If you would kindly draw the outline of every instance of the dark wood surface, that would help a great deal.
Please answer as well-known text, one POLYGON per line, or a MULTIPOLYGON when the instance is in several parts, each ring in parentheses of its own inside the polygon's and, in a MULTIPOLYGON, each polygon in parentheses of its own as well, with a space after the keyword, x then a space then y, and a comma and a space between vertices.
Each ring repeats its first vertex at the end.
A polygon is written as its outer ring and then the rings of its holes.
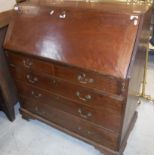
POLYGON ((136 44, 138 45, 136 49, 133 52, 133 56, 128 72, 128 76, 130 80, 128 90, 128 96, 127 101, 125 114, 124 121, 124 126, 122 130, 122 141, 126 134, 133 116, 134 110, 138 105, 138 103, 139 97, 134 94, 139 94, 141 86, 142 80, 143 82, 144 67, 141 67, 145 65, 145 63, 146 51, 149 43, 150 37, 150 29, 151 15, 153 10, 151 9, 147 11, 143 17, 143 20, 141 20, 141 24, 140 24, 137 36, 136 44), (137 104, 132 104, 135 103, 137 104))
POLYGON ((68 8, 39 8, 38 6, 38 11, 35 13, 36 9, 32 7, 31 11, 27 10, 28 7, 23 6, 21 11, 17 12, 12 23, 9 25, 11 32, 17 35, 7 35, 5 42, 5 48, 18 51, 23 51, 29 54, 50 59, 66 64, 70 64, 74 66, 83 67, 107 75, 109 75, 120 78, 126 78, 128 68, 132 52, 134 45, 138 24, 134 26, 134 22, 130 18, 131 15, 126 14, 122 14, 106 13, 104 11, 92 10, 84 10, 68 8), (66 17, 65 19, 61 19, 59 16, 65 11, 66 17), (55 10, 54 11, 53 15, 50 15, 51 10, 55 10), (31 27, 31 29, 27 29, 27 27, 31 27), (33 33, 33 37, 31 36, 33 33))
POLYGON ((25 106, 23 108, 28 110, 33 113, 35 113, 54 123, 67 129, 89 139, 93 140, 102 145, 106 145, 111 148, 116 149, 117 149, 117 142, 118 134, 116 134, 98 126, 93 124, 94 123, 89 122, 84 119, 81 119, 63 111, 52 107, 51 109, 50 104, 44 104, 40 103, 40 106, 38 103, 38 110, 34 109, 32 109, 32 106, 36 107, 35 106, 36 102, 32 103, 34 102, 30 101, 27 99, 22 98, 23 103, 21 103, 25 106))
MULTIPOLYGON (((18 82, 16 84, 21 96, 25 96, 27 98, 31 98, 34 102, 38 102, 38 104, 46 104, 54 108, 61 109, 59 110, 65 111, 78 117, 83 118, 91 122, 93 122, 99 125, 114 131, 119 131, 121 122, 121 111, 122 106, 119 102, 118 105, 112 107, 112 105, 107 108, 107 106, 101 103, 105 103, 103 102, 104 101, 100 102, 100 107, 99 108, 95 107, 92 106, 95 105, 95 101, 94 104, 89 103, 85 103, 73 101, 70 99, 53 94, 44 91, 35 87, 33 87, 29 85, 25 85, 24 83, 18 82), (103 112, 104 110, 104 114, 103 112)), ((108 102, 108 104, 111 104, 111 102, 108 102)))
POLYGON ((8 25, 12 15, 12 10, 7 10, 9 11, 1 12, 0 15, 0 28, 2 28, 8 25))
POLYGON ((4 103, 4 99, 1 91, 0 89, 0 111, 4 109, 3 107, 4 103))
POLYGON ((86 69, 84 74, 83 71, 81 68, 79 68, 67 65, 59 64, 55 62, 51 63, 48 62, 50 61, 45 61, 37 59, 37 60, 31 56, 27 56, 25 59, 25 56, 21 54, 19 55, 13 53, 9 53, 8 56, 9 61, 10 65, 20 66, 23 68, 29 69, 31 66, 31 70, 39 72, 39 74, 43 72, 43 73, 51 75, 57 77, 61 79, 72 81, 80 85, 87 87, 92 88, 106 92, 119 95, 122 93, 121 88, 117 87, 124 81, 122 79, 118 79, 113 77, 105 76, 102 75, 92 71, 86 71, 86 69))
MULTIPOLYGON (((142 70, 145 58, 144 54, 145 50, 141 50, 141 40, 144 40, 142 36, 145 25, 146 17, 149 17, 149 13, 148 6, 128 6, 120 4, 119 7, 124 6, 121 10, 116 12, 115 8, 113 13, 114 4, 109 5, 111 9, 107 13, 107 5, 98 5, 101 3, 81 3, 69 2, 58 2, 54 5, 52 1, 49 7, 27 4, 23 4, 19 6, 19 11, 14 12, 14 17, 9 27, 5 42, 6 55, 11 73, 16 85, 20 97, 21 105, 20 110, 23 118, 28 120, 32 118, 40 120, 59 129, 83 140, 93 145, 107 155, 122 155, 127 142, 129 134, 133 127, 137 117, 136 106, 137 108, 137 99, 136 94, 140 86, 142 70), (134 26, 134 21, 130 21, 133 11, 137 9, 140 11, 134 14, 139 18, 134 26), (66 18, 62 19, 63 15, 61 13, 66 10, 66 18), (48 13, 54 9, 54 14, 50 15, 48 13), (84 4, 83 8, 81 4, 84 4)), ((148 31, 148 26, 144 31, 148 31)))
POLYGON ((16 90, 10 74, 7 63, 5 57, 4 53, 3 48, 2 48, 5 36, 7 29, 7 25, 6 27, 0 28, 0 95, 2 100, 0 104, 1 108, 0 109, 5 112, 7 116, 10 121, 13 121, 15 118, 14 106, 17 101, 17 99, 16 90))

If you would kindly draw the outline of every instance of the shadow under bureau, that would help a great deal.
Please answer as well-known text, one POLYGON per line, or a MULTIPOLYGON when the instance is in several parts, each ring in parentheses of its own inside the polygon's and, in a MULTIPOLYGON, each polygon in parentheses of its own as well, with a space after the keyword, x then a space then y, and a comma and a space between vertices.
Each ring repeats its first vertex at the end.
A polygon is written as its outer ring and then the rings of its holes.
POLYGON ((149 15, 149 11, 143 5, 143 12, 135 14, 128 7, 128 13, 120 12, 104 11, 104 3, 91 5, 91 3, 79 2, 79 6, 74 2, 59 2, 45 6, 26 3, 17 6, 12 20, 9 26, 4 46, 5 47, 7 60, 10 67, 10 71, 16 85, 20 99, 21 106, 20 111, 24 119, 37 119, 85 141, 93 145, 107 155, 122 155, 127 141, 127 138, 136 120, 137 116, 136 110, 138 98, 136 95, 139 91, 145 57, 145 49, 139 45, 143 30, 148 30, 149 24, 147 26, 144 22, 145 16, 149 15))

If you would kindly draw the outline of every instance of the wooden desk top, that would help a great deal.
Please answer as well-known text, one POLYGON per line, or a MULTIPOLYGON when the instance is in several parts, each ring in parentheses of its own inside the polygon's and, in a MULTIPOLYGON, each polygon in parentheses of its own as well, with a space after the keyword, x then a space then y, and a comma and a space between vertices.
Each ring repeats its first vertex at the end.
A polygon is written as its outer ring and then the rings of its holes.
POLYGON ((67 64, 84 68, 108 75, 111 75, 120 78, 126 78, 127 73, 131 58, 135 42, 140 16, 139 17, 137 25, 134 25, 134 22, 129 18, 131 18, 129 14, 111 13, 105 12, 102 10, 84 9, 80 10, 78 6, 77 9, 68 7, 61 8, 57 6, 43 7, 32 5, 27 4, 20 6, 18 11, 15 11, 13 20, 10 24, 9 29, 5 42, 5 48, 7 49, 29 54, 44 58, 52 59, 52 60, 67 64), (65 10, 66 17, 62 20, 60 16, 65 10), (51 16, 50 13, 53 9, 55 11, 51 16))

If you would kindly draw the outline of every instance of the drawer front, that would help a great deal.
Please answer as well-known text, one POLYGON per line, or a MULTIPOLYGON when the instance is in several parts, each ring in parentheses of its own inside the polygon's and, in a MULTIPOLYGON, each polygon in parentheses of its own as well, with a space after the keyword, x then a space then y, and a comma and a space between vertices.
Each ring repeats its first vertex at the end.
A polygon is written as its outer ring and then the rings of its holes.
POLYGON ((16 81, 16 79, 24 82, 28 84, 31 84, 45 90, 47 90, 53 93, 57 94, 74 101, 77 102, 93 107, 106 108, 114 109, 119 111, 122 107, 122 98, 121 100, 111 97, 101 94, 99 94, 91 90, 80 86, 65 82, 59 79, 57 79, 47 75, 42 75, 39 73, 32 73, 19 69, 12 69, 11 71, 14 78, 16 81))
POLYGON ((36 70, 41 72, 39 73, 45 73, 53 75, 54 73, 54 65, 51 63, 47 63, 49 62, 42 61, 38 59, 33 58, 29 56, 23 55, 15 54, 11 52, 7 51, 6 54, 8 62, 10 67, 17 68, 19 67, 24 69, 27 70, 36 70))
MULTIPOLYGON (((38 104, 36 113, 42 117, 64 128, 81 136, 89 139, 96 142, 97 143, 108 147, 112 149, 116 149, 117 148, 118 134, 108 131, 106 129, 98 127, 89 122, 74 116, 62 111, 60 111, 54 108, 52 108, 47 104, 38 104)), ((24 108, 28 110, 30 109, 26 108, 31 106, 33 101, 22 97, 22 100, 25 106, 24 108)), ((33 110, 31 110, 33 107, 29 110, 31 111, 33 110)))
POLYGON ((20 95, 31 99, 35 102, 42 104, 47 104, 52 108, 56 108, 71 114, 81 118, 95 123, 106 128, 119 132, 120 131, 121 123, 121 111, 112 110, 110 109, 106 109, 103 107, 102 109, 94 108, 90 108, 81 104, 78 104, 74 102, 55 95, 51 93, 50 94, 47 92, 39 89, 30 85, 27 85, 21 82, 16 82, 17 87, 20 95))
POLYGON ((94 72, 90 72, 85 70, 76 69, 69 67, 68 67, 61 65, 55 65, 55 74, 56 76, 61 78, 67 80, 74 82, 77 84, 87 87, 97 89, 108 93, 120 95, 122 93, 121 88, 121 80, 117 80, 113 78, 108 76, 104 76, 100 74, 94 72))
POLYGON ((58 77, 83 86, 100 90, 108 93, 120 95, 122 92, 120 85, 121 87, 122 80, 117 80, 111 77, 102 75, 97 73, 84 70, 73 67, 68 67, 68 66, 50 62, 46 62, 38 59, 33 58, 29 56, 14 54, 10 52, 8 52, 7 55, 8 60, 10 64, 11 65, 15 67, 20 67, 33 70, 35 71, 36 70, 41 71, 39 72, 44 73, 56 76, 58 77))

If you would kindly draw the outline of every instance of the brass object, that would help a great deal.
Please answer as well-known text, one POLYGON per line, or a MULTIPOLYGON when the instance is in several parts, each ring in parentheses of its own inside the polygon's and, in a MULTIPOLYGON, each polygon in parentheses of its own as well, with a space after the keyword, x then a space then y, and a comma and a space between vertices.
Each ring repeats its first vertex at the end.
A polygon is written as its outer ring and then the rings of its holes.
POLYGON ((82 118, 88 119, 88 118, 92 116, 92 113, 89 112, 86 114, 85 115, 79 107, 78 112, 82 118))
POLYGON ((15 68, 15 65, 11 63, 8 65, 13 68, 15 68))
POLYGON ((79 132, 81 129, 81 127, 78 127, 79 132))
POLYGON ((38 106, 35 106, 34 111, 35 109, 35 113, 36 112, 40 111, 38 110, 38 106))
POLYGON ((39 98, 43 95, 42 94, 34 92, 33 90, 31 93, 35 98, 39 98))
POLYGON ((122 88, 121 89, 122 93, 125 92, 125 82, 122 83, 122 88))
POLYGON ((38 78, 36 77, 34 77, 28 74, 26 77, 28 81, 29 82, 33 84, 37 82, 38 80, 38 78))
POLYGON ((27 0, 16 0, 17 3, 20 3, 25 1, 27 0))
POLYGON ((149 43, 148 46, 146 48, 146 56, 144 70, 143 78, 142 85, 142 91, 138 96, 150 101, 154 101, 154 100, 150 95, 146 95, 146 91, 145 93, 146 87, 146 82, 147 84, 146 80, 147 74, 147 70, 149 58, 149 43))
POLYGON ((79 74, 77 78, 79 82, 83 84, 92 83, 94 82, 94 79, 90 78, 87 78, 85 73, 82 73, 80 76, 79 74))
POLYGON ((91 95, 89 95, 89 94, 83 97, 81 97, 79 90, 78 92, 77 90, 76 95, 80 100, 87 102, 90 100, 91 100, 91 95))
POLYGON ((28 59, 24 60, 23 59, 23 63, 26 68, 30 68, 32 66, 32 62, 28 59))
POLYGON ((144 4, 142 3, 147 4, 148 4, 148 5, 153 3, 153 0, 125 0, 128 2, 126 3, 135 4, 144 4))

